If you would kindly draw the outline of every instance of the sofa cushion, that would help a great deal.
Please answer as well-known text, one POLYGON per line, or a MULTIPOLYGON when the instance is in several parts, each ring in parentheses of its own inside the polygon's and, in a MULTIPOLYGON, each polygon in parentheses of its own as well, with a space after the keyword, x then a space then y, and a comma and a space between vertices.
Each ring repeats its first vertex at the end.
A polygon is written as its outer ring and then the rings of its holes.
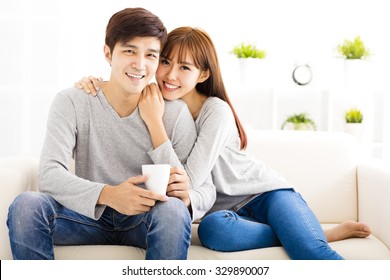
POLYGON ((322 223, 339 223, 345 220, 357 220, 357 196, 356 173, 357 162, 356 143, 353 137, 344 133, 333 133, 317 131, 264 131, 248 129, 248 146, 247 150, 257 158, 262 160, 281 173, 301 194, 322 223))
MULTIPOLYGON (((55 246, 55 253, 56 259, 75 259, 98 260, 106 260, 110 259, 119 260, 143 260, 145 257, 145 251, 139 248, 127 246, 101 245, 95 246, 55 246)), ((224 259, 237 260, 249 259, 254 260, 258 259, 265 260, 289 260, 288 256, 282 247, 275 247, 235 252, 221 252, 210 250, 200 245, 197 233, 198 224, 193 224, 191 245, 189 249, 188 256, 189 260, 220 260, 224 259)), ((367 238, 358 238, 329 243, 332 247, 345 258, 350 260, 357 259, 375 260, 384 259, 390 259, 390 252, 386 246, 378 239, 372 235, 367 238)), ((322 226, 327 229, 335 224, 327 224, 322 226)))

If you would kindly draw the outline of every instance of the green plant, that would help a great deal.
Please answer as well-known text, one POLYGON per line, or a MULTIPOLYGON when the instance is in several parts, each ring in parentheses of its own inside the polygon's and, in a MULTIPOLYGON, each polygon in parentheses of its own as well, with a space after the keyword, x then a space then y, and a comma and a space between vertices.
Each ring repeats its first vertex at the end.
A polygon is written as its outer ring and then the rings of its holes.
POLYGON ((345 39, 343 44, 340 44, 337 46, 337 50, 340 55, 346 59, 364 59, 370 56, 370 51, 365 47, 364 43, 360 38, 360 36, 357 36, 353 41, 345 39))
POLYGON ((315 122, 310 118, 309 118, 307 114, 303 113, 298 113, 300 114, 295 114, 288 116, 286 120, 283 123, 281 127, 281 129, 284 129, 288 123, 290 123, 294 124, 294 129, 298 130, 307 129, 317 130, 315 122))
POLYGON ((355 108, 352 108, 346 112, 345 117, 345 121, 348 123, 362 123, 363 120, 363 116, 360 110, 355 108))
POLYGON ((242 43, 236 46, 235 46, 231 52, 232 53, 238 58, 255 58, 262 59, 266 57, 266 53, 265 50, 263 50, 257 49, 255 44, 248 44, 242 43))

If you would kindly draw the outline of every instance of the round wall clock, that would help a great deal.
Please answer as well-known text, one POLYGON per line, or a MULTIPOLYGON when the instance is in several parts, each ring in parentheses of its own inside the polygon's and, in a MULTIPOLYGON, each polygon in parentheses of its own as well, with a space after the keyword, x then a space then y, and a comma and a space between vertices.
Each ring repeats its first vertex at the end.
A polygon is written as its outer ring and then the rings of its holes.
POLYGON ((297 84, 301 86, 306 85, 310 83, 312 79, 312 72, 310 66, 307 64, 303 64, 295 67, 292 74, 293 81, 297 84))

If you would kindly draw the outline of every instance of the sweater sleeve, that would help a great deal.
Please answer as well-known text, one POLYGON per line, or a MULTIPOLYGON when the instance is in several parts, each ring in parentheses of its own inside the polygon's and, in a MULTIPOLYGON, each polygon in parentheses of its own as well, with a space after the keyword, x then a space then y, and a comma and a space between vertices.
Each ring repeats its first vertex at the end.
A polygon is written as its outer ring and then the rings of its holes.
MULTIPOLYGON (((152 160, 155 164, 168 163, 172 166, 176 166, 185 169, 183 165, 186 161, 190 154, 197 137, 195 125, 191 115, 186 107, 181 113, 179 118, 177 120, 171 139, 167 141, 155 149, 151 149, 148 153, 152 160)), ((205 178, 203 182, 195 187, 191 182, 190 188, 190 196, 192 212, 192 217, 193 221, 202 218, 207 211, 214 205, 216 197, 216 190, 211 178, 211 172, 208 178, 205 178)))
POLYGON ((158 147, 154 149, 152 147, 147 153, 155 164, 169 164, 173 167, 176 166, 184 169, 183 165, 186 161, 189 155, 196 140, 196 130, 194 122, 191 115, 186 106, 181 109, 179 116, 175 120, 175 124, 173 128, 172 134, 168 140, 158 147))
POLYGON ((219 157, 229 141, 231 136, 236 130, 234 117, 229 106, 225 102, 218 100, 220 102, 215 102, 205 105, 206 107, 198 121, 199 128, 197 140, 186 163, 186 170, 191 180, 191 184, 195 188, 205 182, 208 177, 211 173, 219 157))
POLYGON ((204 183, 199 187, 194 188, 190 186, 190 196, 192 212, 192 220, 194 221, 202 218, 211 208, 214 204, 216 200, 216 189, 212 181, 211 173, 204 183))
POLYGON ((77 130, 77 121, 75 109, 73 104, 69 97, 62 93, 55 97, 48 117, 47 130, 40 160, 39 171, 39 185, 40 191, 50 194, 56 200, 67 208, 94 219, 99 219, 104 210, 104 206, 96 205, 99 196, 104 184, 89 181, 78 177, 69 171, 69 166, 72 159, 74 149, 76 144, 77 130))

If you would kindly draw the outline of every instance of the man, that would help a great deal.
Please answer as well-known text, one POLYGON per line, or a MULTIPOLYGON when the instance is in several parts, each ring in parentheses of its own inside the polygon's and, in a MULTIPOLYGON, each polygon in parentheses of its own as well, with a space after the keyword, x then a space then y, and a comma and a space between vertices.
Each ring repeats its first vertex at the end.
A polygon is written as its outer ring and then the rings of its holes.
POLYGON ((103 84, 97 98, 79 92, 74 88, 64 90, 57 95, 52 105, 48 119, 47 132, 42 152, 39 173, 40 193, 26 192, 17 197, 10 207, 7 224, 14 259, 54 259, 53 245, 74 245, 115 244, 141 247, 146 249, 146 259, 186 259, 191 231, 191 211, 198 213, 202 192, 198 190, 189 190, 191 204, 188 208, 180 198, 156 194, 141 187, 147 178, 141 176, 141 164, 168 163, 172 166, 182 166, 191 150, 196 138, 194 123, 186 105, 182 101, 166 102, 163 120, 170 140, 154 150, 146 125, 141 118, 137 107, 139 96, 155 73, 159 62, 159 54, 167 37, 166 29, 160 19, 148 11, 141 8, 128 8, 114 14, 107 25, 104 51, 106 59, 112 68, 109 81, 103 84), (178 158, 168 160, 158 156, 159 151, 174 148, 178 158), (74 157, 76 169, 73 175, 69 170, 69 164, 74 157))

